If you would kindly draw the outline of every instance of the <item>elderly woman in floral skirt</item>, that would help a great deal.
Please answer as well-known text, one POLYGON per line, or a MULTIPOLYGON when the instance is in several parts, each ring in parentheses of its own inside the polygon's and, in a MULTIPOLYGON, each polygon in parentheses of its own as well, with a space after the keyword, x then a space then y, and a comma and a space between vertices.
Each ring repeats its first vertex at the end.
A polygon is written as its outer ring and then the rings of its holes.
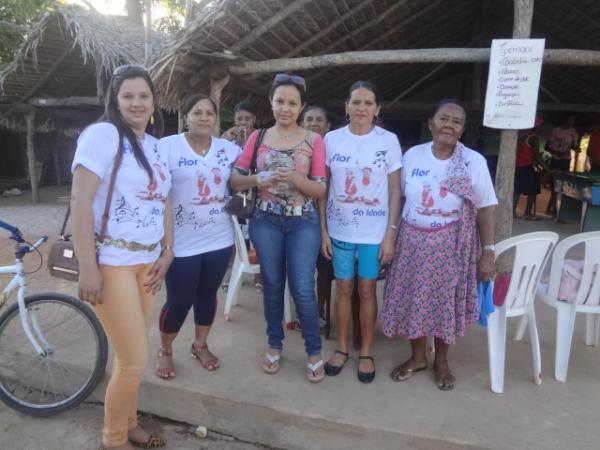
POLYGON ((406 199, 401 216, 396 249, 385 287, 383 307, 379 315, 385 335, 389 337, 398 335, 410 338, 412 353, 409 359, 392 370, 391 377, 394 381, 406 381, 415 373, 427 369, 426 346, 427 335, 435 336, 435 359, 433 365, 435 381, 440 390, 453 390, 456 381, 447 361, 449 346, 454 344, 457 336, 463 336, 467 325, 478 320, 477 279, 489 279, 494 270, 494 212, 497 201, 485 159, 478 153, 459 142, 465 128, 465 110, 457 100, 442 100, 436 107, 428 120, 433 141, 410 148, 403 157, 402 192, 406 199))

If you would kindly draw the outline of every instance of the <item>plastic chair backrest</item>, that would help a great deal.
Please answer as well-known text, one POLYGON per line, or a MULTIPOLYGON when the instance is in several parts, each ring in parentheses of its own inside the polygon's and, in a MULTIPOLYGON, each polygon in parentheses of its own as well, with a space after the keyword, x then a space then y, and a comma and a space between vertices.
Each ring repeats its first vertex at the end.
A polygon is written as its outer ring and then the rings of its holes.
POLYGON ((505 240, 496 245, 496 258, 514 247, 515 253, 510 284, 503 304, 507 310, 523 308, 533 301, 542 270, 554 246, 559 238, 558 234, 553 232, 536 232, 519 235, 505 240))
POLYGON ((245 241, 237 216, 231 215, 231 219, 233 223, 233 225, 235 236, 235 245, 237 254, 241 259, 242 263, 246 265, 250 265, 248 253, 245 241))
POLYGON ((594 231, 581 233, 567 237, 558 244, 553 252, 548 291, 548 298, 552 301, 557 301, 564 266, 567 253, 574 247, 580 244, 584 244, 584 252, 583 269, 574 303, 578 305, 595 306, 600 306, 600 231, 594 231))

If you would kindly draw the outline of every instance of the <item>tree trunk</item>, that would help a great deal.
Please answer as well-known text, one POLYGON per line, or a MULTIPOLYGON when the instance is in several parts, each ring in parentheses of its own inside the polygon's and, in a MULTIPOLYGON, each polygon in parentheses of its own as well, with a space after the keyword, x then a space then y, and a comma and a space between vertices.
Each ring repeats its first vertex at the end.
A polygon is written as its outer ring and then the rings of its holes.
POLYGON ((27 114, 26 119, 27 130, 26 133, 26 151, 28 163, 28 171, 32 193, 32 203, 39 203, 38 182, 34 145, 34 137, 35 133, 34 129, 35 119, 35 110, 33 110, 27 114))

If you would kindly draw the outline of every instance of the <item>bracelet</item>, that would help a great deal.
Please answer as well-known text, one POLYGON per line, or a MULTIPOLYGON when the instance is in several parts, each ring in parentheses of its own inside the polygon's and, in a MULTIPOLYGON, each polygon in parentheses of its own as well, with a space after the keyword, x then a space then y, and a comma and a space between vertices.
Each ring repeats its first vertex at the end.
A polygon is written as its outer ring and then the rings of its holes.
POLYGON ((161 256, 165 251, 169 251, 173 254, 174 254, 173 247, 172 245, 164 245, 162 247, 161 256))
POLYGON ((488 251, 495 252, 495 245, 493 244, 489 244, 487 245, 483 245, 482 247, 482 251, 488 251))
POLYGON ((388 227, 394 229, 392 230, 398 231, 398 229, 397 225, 391 224, 389 224, 388 227))

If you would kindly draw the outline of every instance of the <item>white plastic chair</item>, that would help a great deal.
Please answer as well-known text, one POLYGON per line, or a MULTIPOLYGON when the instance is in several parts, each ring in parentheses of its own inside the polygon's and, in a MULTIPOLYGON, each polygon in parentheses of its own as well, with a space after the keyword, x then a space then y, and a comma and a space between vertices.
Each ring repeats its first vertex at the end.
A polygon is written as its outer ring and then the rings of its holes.
POLYGON ((491 390, 496 393, 503 393, 504 384, 507 318, 511 317, 528 316, 533 359, 534 382, 539 385, 542 381, 540 349, 533 301, 537 284, 544 266, 552 249, 560 237, 555 232, 534 232, 513 237, 496 244, 496 258, 510 249, 515 249, 514 260, 510 284, 503 305, 497 306, 495 312, 489 315, 487 331, 488 340, 489 365, 491 384, 491 390))
MULTIPOLYGON (((248 253, 244 237, 236 216, 231 216, 235 237, 235 250, 236 250, 225 302, 224 313, 225 320, 229 322, 231 307, 238 304, 238 295, 242 280, 243 273, 256 274, 260 273, 260 265, 251 263, 249 259, 248 253)), ((286 287, 284 299, 284 314, 286 326, 292 322, 289 291, 286 282, 286 287)))
MULTIPOLYGON (((595 231, 576 234, 564 239, 556 247, 552 256, 550 273, 549 284, 539 284, 537 294, 540 300, 557 310, 555 369, 555 378, 559 381, 566 382, 569 359, 576 316, 578 312, 587 314, 586 321, 586 345, 598 345, 600 305, 600 231, 595 231), (585 251, 583 270, 575 299, 572 303, 557 300, 566 256, 570 249, 582 243, 585 251)), ((520 340, 523 335, 527 322, 522 321, 514 339, 520 340)))

